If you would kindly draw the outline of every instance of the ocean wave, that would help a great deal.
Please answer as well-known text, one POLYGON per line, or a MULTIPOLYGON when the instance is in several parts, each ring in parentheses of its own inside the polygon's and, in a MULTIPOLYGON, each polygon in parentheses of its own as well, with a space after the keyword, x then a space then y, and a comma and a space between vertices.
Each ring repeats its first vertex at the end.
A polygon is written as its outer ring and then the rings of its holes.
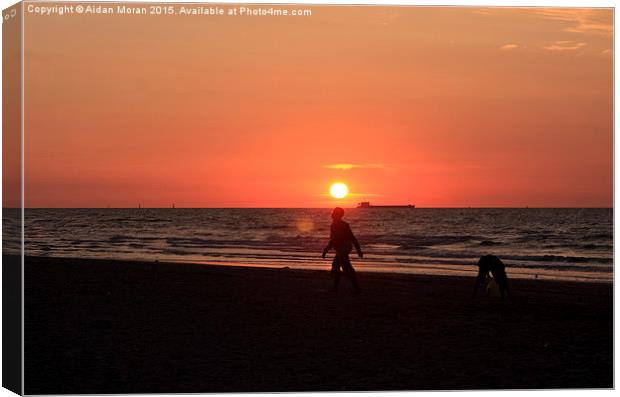
POLYGON ((600 250, 611 251, 613 250, 613 246, 609 244, 593 244, 595 243, 587 244, 571 244, 563 243, 565 244, 559 243, 561 244, 546 244, 542 245, 543 248, 560 249, 572 249, 595 250, 600 250))
MULTIPOLYGON (((117 256, 147 259, 180 258, 187 260, 226 258, 231 261, 316 261, 329 238, 329 211, 324 209, 233 209, 107 209, 35 210, 27 209, 26 214, 26 251, 49 255, 74 255, 117 256), (312 225, 312 229, 303 232, 298 229, 300 219, 312 225)), ((367 257, 385 266, 397 265, 470 266, 474 268, 481 255, 496 254, 511 268, 519 267, 577 271, 591 268, 598 272, 613 272, 613 212, 609 210, 496 209, 417 209, 414 211, 348 211, 346 216, 358 238, 367 257)), ((4 243, 19 248, 20 241, 4 243)), ((12 226, 11 219, 7 218, 5 226, 12 226)), ((13 224, 21 230, 19 222, 13 224)))
POLYGON ((572 263, 570 262, 579 263, 600 263, 609 264, 613 263, 613 258, 589 257, 564 256, 560 255, 533 255, 529 256, 523 255, 504 255, 501 257, 505 259, 516 260, 532 261, 543 262, 557 262, 572 263))

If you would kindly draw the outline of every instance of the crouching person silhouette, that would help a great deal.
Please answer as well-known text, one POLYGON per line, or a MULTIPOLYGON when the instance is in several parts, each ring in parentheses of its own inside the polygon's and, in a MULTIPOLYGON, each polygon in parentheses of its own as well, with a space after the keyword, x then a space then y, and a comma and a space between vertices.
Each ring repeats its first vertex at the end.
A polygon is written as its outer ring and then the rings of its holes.
POLYGON ((508 279, 505 270, 505 266, 501 260, 497 256, 491 255, 485 255, 480 258, 478 265, 479 270, 474 287, 472 298, 476 297, 476 293, 479 286, 484 283, 490 272, 499 288, 502 300, 507 296, 509 291, 508 284, 508 279))
POLYGON ((357 281, 355 270, 352 267, 349 255, 354 245, 359 257, 364 258, 359 244, 348 223, 342 220, 345 211, 341 208, 337 207, 333 211, 331 216, 333 220, 330 231, 330 239, 328 244, 323 251, 322 257, 325 258, 327 253, 333 248, 336 252, 332 265, 331 273, 333 278, 333 290, 335 293, 338 289, 340 278, 340 267, 345 275, 351 281, 355 293, 359 294, 361 291, 357 281))

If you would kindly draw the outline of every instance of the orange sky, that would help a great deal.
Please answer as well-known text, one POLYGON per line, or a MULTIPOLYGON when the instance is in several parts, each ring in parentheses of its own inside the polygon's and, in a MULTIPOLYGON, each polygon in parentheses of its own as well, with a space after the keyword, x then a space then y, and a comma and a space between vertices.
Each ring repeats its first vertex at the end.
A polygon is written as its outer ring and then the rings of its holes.
POLYGON ((612 11, 608 9, 511 9, 313 6, 311 17, 260 17, 84 15, 42 16, 25 13, 25 127, 26 207, 100 207, 169 206, 174 202, 177 207, 331 207, 336 201, 325 196, 331 181, 346 181, 353 194, 341 204, 352 205, 364 198, 379 204, 412 203, 423 207, 586 206, 612 206, 612 95, 612 11))

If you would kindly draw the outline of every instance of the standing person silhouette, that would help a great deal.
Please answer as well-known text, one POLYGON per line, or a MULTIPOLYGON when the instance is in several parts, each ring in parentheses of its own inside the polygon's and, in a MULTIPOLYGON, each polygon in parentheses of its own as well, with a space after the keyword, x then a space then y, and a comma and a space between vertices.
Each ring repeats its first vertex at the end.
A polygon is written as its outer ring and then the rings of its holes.
POLYGON ((342 268, 344 275, 349 278, 353 286, 355 294, 359 294, 361 291, 357 281, 355 270, 353 268, 349 256, 354 245, 359 257, 364 258, 359 244, 348 223, 342 220, 345 211, 342 208, 338 207, 333 210, 331 217, 333 221, 330 230, 330 238, 329 242, 323 251, 322 257, 325 258, 327 253, 333 248, 336 252, 332 265, 331 273, 334 281, 333 290, 335 293, 338 289, 340 277, 340 268, 342 268))

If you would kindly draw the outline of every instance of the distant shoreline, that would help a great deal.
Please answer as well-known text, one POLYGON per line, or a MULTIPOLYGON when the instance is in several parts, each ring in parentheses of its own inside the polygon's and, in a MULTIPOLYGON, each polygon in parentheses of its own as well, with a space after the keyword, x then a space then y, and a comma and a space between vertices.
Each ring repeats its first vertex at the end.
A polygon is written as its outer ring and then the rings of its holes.
MULTIPOLYGON (((98 258, 91 258, 55 256, 25 256, 25 261, 32 260, 38 260, 67 261, 105 263, 113 262, 127 264, 148 264, 201 266, 224 269, 230 268, 249 269, 262 269, 285 270, 316 273, 329 273, 331 260, 325 260, 324 265, 312 265, 305 267, 296 267, 288 263, 259 264, 253 263, 225 263, 206 260, 202 262, 193 260, 176 260, 167 259, 161 260, 98 258)), ((414 277, 418 276, 425 277, 450 277, 473 280, 476 274, 474 266, 470 272, 458 269, 452 270, 452 274, 444 268, 421 267, 422 266, 390 271, 374 267, 366 267, 353 259, 353 265, 356 271, 366 274, 371 274, 389 276, 414 277)), ((540 275, 516 274, 507 267, 508 279, 557 282, 591 283, 596 284, 613 284, 614 278, 606 279, 583 276, 563 276, 561 271, 555 273, 559 275, 540 275)))

